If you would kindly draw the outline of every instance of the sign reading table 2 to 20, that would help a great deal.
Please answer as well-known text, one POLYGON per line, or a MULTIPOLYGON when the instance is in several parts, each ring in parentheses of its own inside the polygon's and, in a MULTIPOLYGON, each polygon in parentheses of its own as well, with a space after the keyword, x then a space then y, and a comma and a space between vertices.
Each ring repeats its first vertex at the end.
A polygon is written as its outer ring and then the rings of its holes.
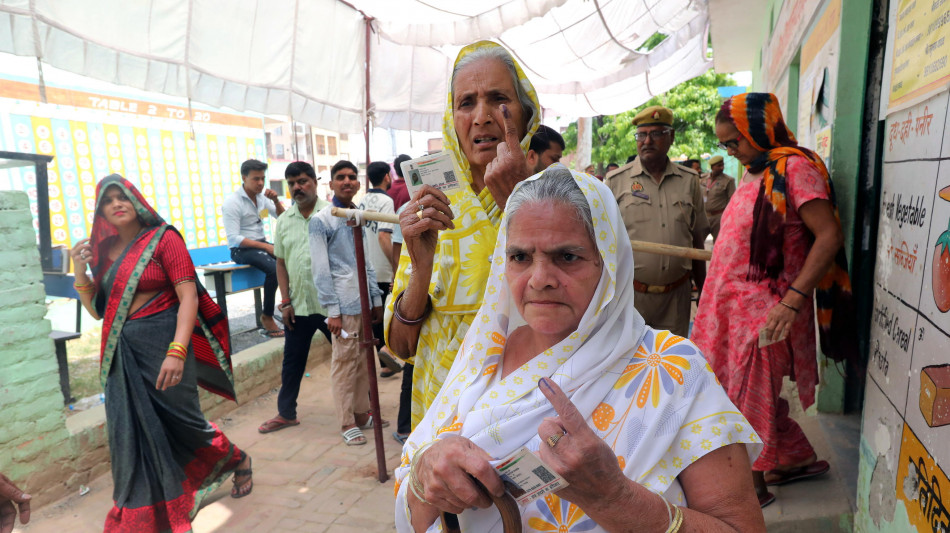
MULTIPOLYGON (((239 165, 248 158, 265 159, 262 120, 256 117, 183 107, 161 103, 52 87, 47 88, 47 103, 40 103, 36 85, 14 80, 0 80, 0 150, 55 155, 48 169, 50 221, 52 244, 70 246, 89 234, 95 207, 95 184, 108 174, 117 173, 132 181, 163 217, 180 230, 190 248, 224 244, 225 236, 220 216, 223 198, 241 185, 239 165)), ((0 189, 25 190, 30 197, 33 214, 37 216, 35 176, 31 168, 0 173, 0 189)))

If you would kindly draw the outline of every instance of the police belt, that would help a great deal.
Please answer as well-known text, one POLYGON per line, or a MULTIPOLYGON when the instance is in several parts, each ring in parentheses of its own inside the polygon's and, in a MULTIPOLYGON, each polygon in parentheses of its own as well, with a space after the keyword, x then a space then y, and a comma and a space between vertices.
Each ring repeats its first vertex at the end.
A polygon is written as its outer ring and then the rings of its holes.
POLYGON ((664 294, 670 292, 690 279, 691 272, 686 272, 682 277, 670 284, 666 285, 653 285, 647 284, 634 280, 633 285, 636 292, 655 294, 664 294))

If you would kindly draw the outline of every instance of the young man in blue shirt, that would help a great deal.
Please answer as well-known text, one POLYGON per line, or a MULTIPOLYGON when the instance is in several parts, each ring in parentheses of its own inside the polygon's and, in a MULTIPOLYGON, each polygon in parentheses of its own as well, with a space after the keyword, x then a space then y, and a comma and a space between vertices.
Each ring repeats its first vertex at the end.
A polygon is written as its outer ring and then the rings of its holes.
MULTIPOLYGON (((309 234, 312 272, 320 303, 327 311, 327 324, 333 336, 332 343, 331 373, 332 391, 344 441, 348 445, 361 445, 367 442, 361 430, 370 428, 381 420, 378 415, 374 417, 370 414, 368 377, 365 362, 360 352, 359 337, 362 333, 359 276, 366 276, 374 322, 382 321, 382 293, 376 281, 376 276, 371 262, 367 259, 365 273, 357 270, 353 230, 343 218, 333 216, 329 205, 310 219, 309 234)), ((332 206, 355 209, 353 199, 359 188, 357 167, 348 161, 340 161, 332 167, 330 187, 334 194, 332 206)), ((369 257, 365 230, 361 227, 364 234, 364 255, 369 257)), ((385 428, 389 422, 381 422, 385 428)))

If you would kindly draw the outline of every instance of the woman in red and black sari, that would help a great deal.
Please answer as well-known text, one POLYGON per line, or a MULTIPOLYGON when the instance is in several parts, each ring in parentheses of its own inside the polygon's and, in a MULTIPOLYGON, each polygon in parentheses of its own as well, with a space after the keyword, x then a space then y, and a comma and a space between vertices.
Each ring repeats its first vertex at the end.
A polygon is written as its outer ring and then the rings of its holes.
POLYGON ((114 506, 105 520, 105 532, 187 532, 203 498, 234 473, 233 497, 246 496, 252 489, 250 457, 232 444, 222 432, 204 418, 199 403, 198 386, 234 401, 227 319, 199 283, 184 242, 177 230, 162 219, 130 182, 115 174, 103 179, 97 187, 97 205, 91 238, 79 242, 71 251, 76 277, 76 288, 83 304, 94 318, 103 318, 100 379, 103 383, 114 486, 114 506), (92 268, 92 280, 86 273, 87 264, 92 268))

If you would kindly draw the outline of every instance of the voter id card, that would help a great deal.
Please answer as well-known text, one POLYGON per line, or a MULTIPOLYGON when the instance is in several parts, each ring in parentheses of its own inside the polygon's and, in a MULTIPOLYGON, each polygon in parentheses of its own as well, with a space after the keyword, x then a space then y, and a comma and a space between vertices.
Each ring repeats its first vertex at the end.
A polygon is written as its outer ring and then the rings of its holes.
POLYGON ((401 163, 403 174, 410 196, 414 196, 417 190, 424 185, 429 185, 447 194, 461 188, 458 177, 459 171, 452 153, 448 151, 443 151, 437 153, 405 161, 401 163))
POLYGON ((559 475, 526 447, 522 447, 503 459, 491 462, 502 479, 506 489, 516 500, 520 506, 525 506, 544 495, 568 486, 568 482, 559 475))
POLYGON ((783 341, 788 336, 783 333, 778 339, 772 340, 769 338, 771 332, 764 328, 759 329, 758 347, 761 348, 783 341))

